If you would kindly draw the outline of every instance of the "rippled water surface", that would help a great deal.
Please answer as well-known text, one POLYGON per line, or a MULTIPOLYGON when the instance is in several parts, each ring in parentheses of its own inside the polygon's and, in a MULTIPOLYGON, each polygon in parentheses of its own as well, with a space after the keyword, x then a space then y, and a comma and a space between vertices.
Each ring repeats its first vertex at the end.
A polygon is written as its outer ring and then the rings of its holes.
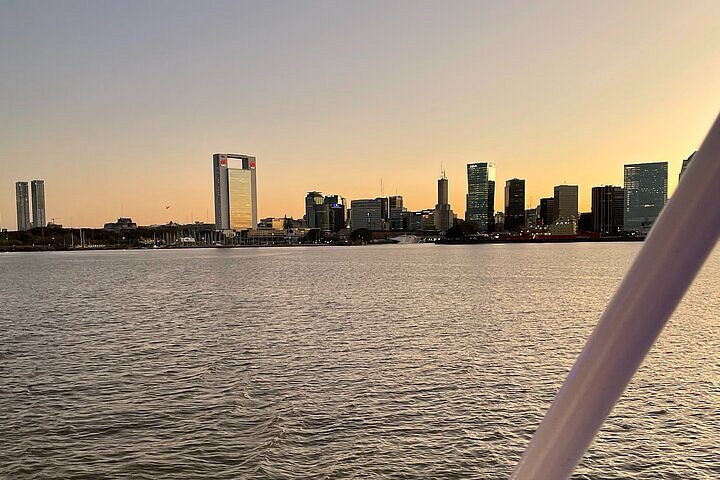
MULTIPOLYGON (((0 254, 0 478, 240 478, 305 479, 366 478, 507 479, 547 407, 640 245, 612 244, 339 247, 16 254, 0 254)), ((716 250, 577 471, 576 478, 611 479, 619 478, 720 479, 720 253, 716 250)))

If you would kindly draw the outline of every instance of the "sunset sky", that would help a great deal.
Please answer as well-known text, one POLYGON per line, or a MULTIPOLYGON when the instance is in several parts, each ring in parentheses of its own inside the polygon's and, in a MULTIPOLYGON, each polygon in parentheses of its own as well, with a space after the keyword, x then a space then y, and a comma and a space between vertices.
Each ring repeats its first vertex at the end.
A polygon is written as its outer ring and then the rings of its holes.
POLYGON ((580 210, 589 210, 591 186, 622 183, 622 164, 668 160, 670 192, 675 188, 681 162, 698 147, 720 108, 720 1, 545 2, 485 1, 256 1, 0 1, 0 227, 15 229, 14 183, 19 180, 46 179, 47 217, 67 226, 99 226, 123 213, 141 224, 213 219, 211 153, 230 152, 257 156, 259 216, 302 216, 304 194, 311 189, 352 199, 379 196, 381 177, 386 194, 401 194, 410 209, 433 208, 441 162, 448 175, 453 210, 464 216, 467 162, 496 162, 498 179, 496 209, 502 210, 505 179, 526 178, 528 206, 534 206, 559 183, 580 184, 580 210))

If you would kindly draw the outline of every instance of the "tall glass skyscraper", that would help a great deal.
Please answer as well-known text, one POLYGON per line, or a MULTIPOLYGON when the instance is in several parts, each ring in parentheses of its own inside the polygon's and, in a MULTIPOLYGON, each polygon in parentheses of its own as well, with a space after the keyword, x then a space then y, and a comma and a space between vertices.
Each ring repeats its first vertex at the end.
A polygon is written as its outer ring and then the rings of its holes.
POLYGON ((506 181, 505 190, 505 229, 509 231, 518 231, 526 226, 525 211, 525 180, 515 178, 506 181))
POLYGON ((600 233, 605 236, 616 236, 621 234, 623 227, 624 205, 624 193, 623 188, 617 186, 607 185, 603 186, 592 187, 591 194, 591 210, 593 222, 592 231, 600 233))
POLYGON ((468 191, 466 198, 466 207, 465 220, 476 224, 482 232, 492 231, 494 227, 494 204, 495 190, 496 168, 494 163, 473 163, 467 165, 468 191))
POLYGON ((31 183, 32 205, 33 217, 33 227, 44 227, 46 224, 45 199, 44 180, 33 180, 31 183))
POLYGON ((218 153, 213 155, 215 214, 216 228, 220 230, 244 230, 256 228, 258 223, 257 212, 256 167, 256 157, 236 154, 222 154, 218 153))
POLYGON ((659 215, 667 200, 668 184, 668 162, 656 162, 652 163, 629 164, 624 166, 624 220, 623 227, 626 232, 647 233, 659 215))
POLYGON ((16 197, 17 219, 17 231, 23 231, 27 230, 31 227, 30 218, 30 210, 29 201, 28 182, 16 182, 16 197))

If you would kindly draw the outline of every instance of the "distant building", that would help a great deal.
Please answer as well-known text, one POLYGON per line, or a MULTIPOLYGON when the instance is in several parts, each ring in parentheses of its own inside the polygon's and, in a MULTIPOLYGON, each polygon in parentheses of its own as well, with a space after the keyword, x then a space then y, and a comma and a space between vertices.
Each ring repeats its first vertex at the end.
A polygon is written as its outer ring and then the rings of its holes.
POLYGON ((494 217, 495 211, 494 207, 495 187, 496 168, 494 163, 473 163, 467 165, 468 192, 466 198, 466 206, 465 221, 475 223, 481 232, 487 232, 494 230, 494 217))
POLYGON ((46 225, 46 216, 45 195, 44 180, 33 180, 31 183, 32 205, 33 217, 32 223, 34 228, 43 227, 46 225))
POLYGON ((17 219, 17 231, 23 231, 27 230, 31 227, 30 218, 30 210, 29 201, 28 182, 16 182, 16 197, 17 219))
POLYGON ((380 197, 373 199, 360 199, 351 201, 351 230, 366 229, 376 231, 389 230, 389 202, 387 197, 380 197))
POLYGON ((681 170, 679 175, 679 179, 681 179, 686 169, 689 165, 697 152, 698 151, 694 151, 688 158, 683 160, 681 170))
POLYGON ((236 154, 227 154, 215 153, 213 157, 215 216, 216 229, 221 230, 244 230, 256 228, 258 222, 257 207, 256 168, 256 157, 236 154))
POLYGON ((531 228, 535 228, 538 224, 538 208, 533 208, 525 210, 526 227, 531 228))
POLYGON ((496 212, 494 216, 494 226, 493 230, 497 232, 501 232, 505 230, 506 230, 505 225, 506 218, 503 212, 496 212))
POLYGON ((455 215, 449 203, 449 187, 448 180, 443 171, 441 179, 438 179, 437 188, 438 189, 437 193, 438 199, 435 207, 434 214, 435 229, 440 232, 443 233, 453 226, 455 218, 455 215))
POLYGON ((525 209, 525 180, 515 178, 506 181, 505 190, 505 205, 504 226, 505 230, 514 232, 518 231, 526 226, 525 209))
POLYGON ((329 228, 334 234, 346 227, 347 219, 347 203, 345 198, 338 195, 324 196, 324 203, 328 205, 329 219, 329 228))
POLYGON ((318 212, 319 207, 324 204, 324 197, 320 192, 312 191, 307 194, 305 198, 305 220, 307 228, 320 228, 321 223, 329 224, 329 211, 324 215, 328 218, 322 219, 322 213, 318 212))
POLYGON ((570 219, 578 220, 578 185, 559 185, 554 187, 554 222, 572 220, 570 219))
POLYGON ((555 201, 554 197, 549 197, 547 198, 541 198, 539 208, 539 216, 538 220, 543 226, 547 226, 552 225, 555 221, 555 201))
POLYGON ((118 222, 104 223, 104 230, 108 231, 119 232, 125 230, 134 230, 138 228, 136 223, 131 220, 133 219, 126 217, 119 217, 117 221, 118 222))
POLYGON ((577 230, 584 232, 593 232, 593 217, 592 212, 580 212, 577 223, 577 230))
POLYGON ((347 215, 346 199, 338 195, 323 196, 320 192, 314 191, 308 193, 305 199, 305 223, 308 228, 317 228, 324 232, 337 232, 345 227, 347 215))
POLYGON ((624 231, 646 234, 650 229, 659 215, 667 200, 668 182, 668 162, 656 162, 652 163, 629 164, 624 166, 624 231))
POLYGON ((564 220, 560 219, 555 221, 549 228, 550 233, 554 235, 575 235, 577 232, 577 220, 574 218, 570 218, 572 219, 564 220))
POLYGON ((604 236, 615 236, 620 235, 623 229, 624 196, 624 192, 622 187, 608 185, 593 187, 591 192, 592 231, 600 233, 604 236))
POLYGON ((396 196, 392 196, 388 197, 388 208, 390 209, 399 208, 403 208, 404 204, 403 201, 403 197, 398 195, 394 195, 396 196))

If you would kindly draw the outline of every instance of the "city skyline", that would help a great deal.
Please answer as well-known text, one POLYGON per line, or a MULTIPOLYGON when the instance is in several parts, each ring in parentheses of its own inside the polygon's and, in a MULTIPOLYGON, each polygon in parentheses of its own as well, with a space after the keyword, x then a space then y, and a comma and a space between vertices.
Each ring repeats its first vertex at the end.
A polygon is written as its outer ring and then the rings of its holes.
MULTIPOLYGON (((562 183, 579 185, 580 211, 590 211, 592 186, 623 184, 623 164, 669 161, 668 193, 674 192, 682 163, 698 146, 715 116, 720 97, 719 37, 720 3, 636 2, 633 8, 565 2, 552 5, 464 3, 444 5, 423 2, 384 4, 216 4, 199 12, 192 3, 175 2, 170 10, 160 2, 144 5, 132 2, 105 9, 93 9, 71 2, 36 3, 31 1, 0 6, 0 59, 6 67, 5 84, 0 94, 4 107, 0 123, 0 228, 15 226, 14 181, 42 177, 53 187, 46 218, 61 218, 65 225, 99 226, 124 214, 144 224, 213 220, 212 172, 205 161, 209 152, 250 151, 263 161, 258 176, 258 216, 303 216, 302 202, 288 201, 314 190, 339 193, 348 199, 378 197, 382 178, 386 194, 401 193, 409 210, 431 209, 436 202, 436 179, 443 167, 451 184, 449 204, 462 215, 467 184, 464 171, 466 163, 496 163, 498 185, 514 177, 526 179, 526 206, 534 206, 562 183), (229 27, 240 15, 248 21, 245 33, 238 37, 232 28, 206 28, 210 24, 229 27)), ((495 209, 504 204, 502 188, 496 188, 495 209)))

